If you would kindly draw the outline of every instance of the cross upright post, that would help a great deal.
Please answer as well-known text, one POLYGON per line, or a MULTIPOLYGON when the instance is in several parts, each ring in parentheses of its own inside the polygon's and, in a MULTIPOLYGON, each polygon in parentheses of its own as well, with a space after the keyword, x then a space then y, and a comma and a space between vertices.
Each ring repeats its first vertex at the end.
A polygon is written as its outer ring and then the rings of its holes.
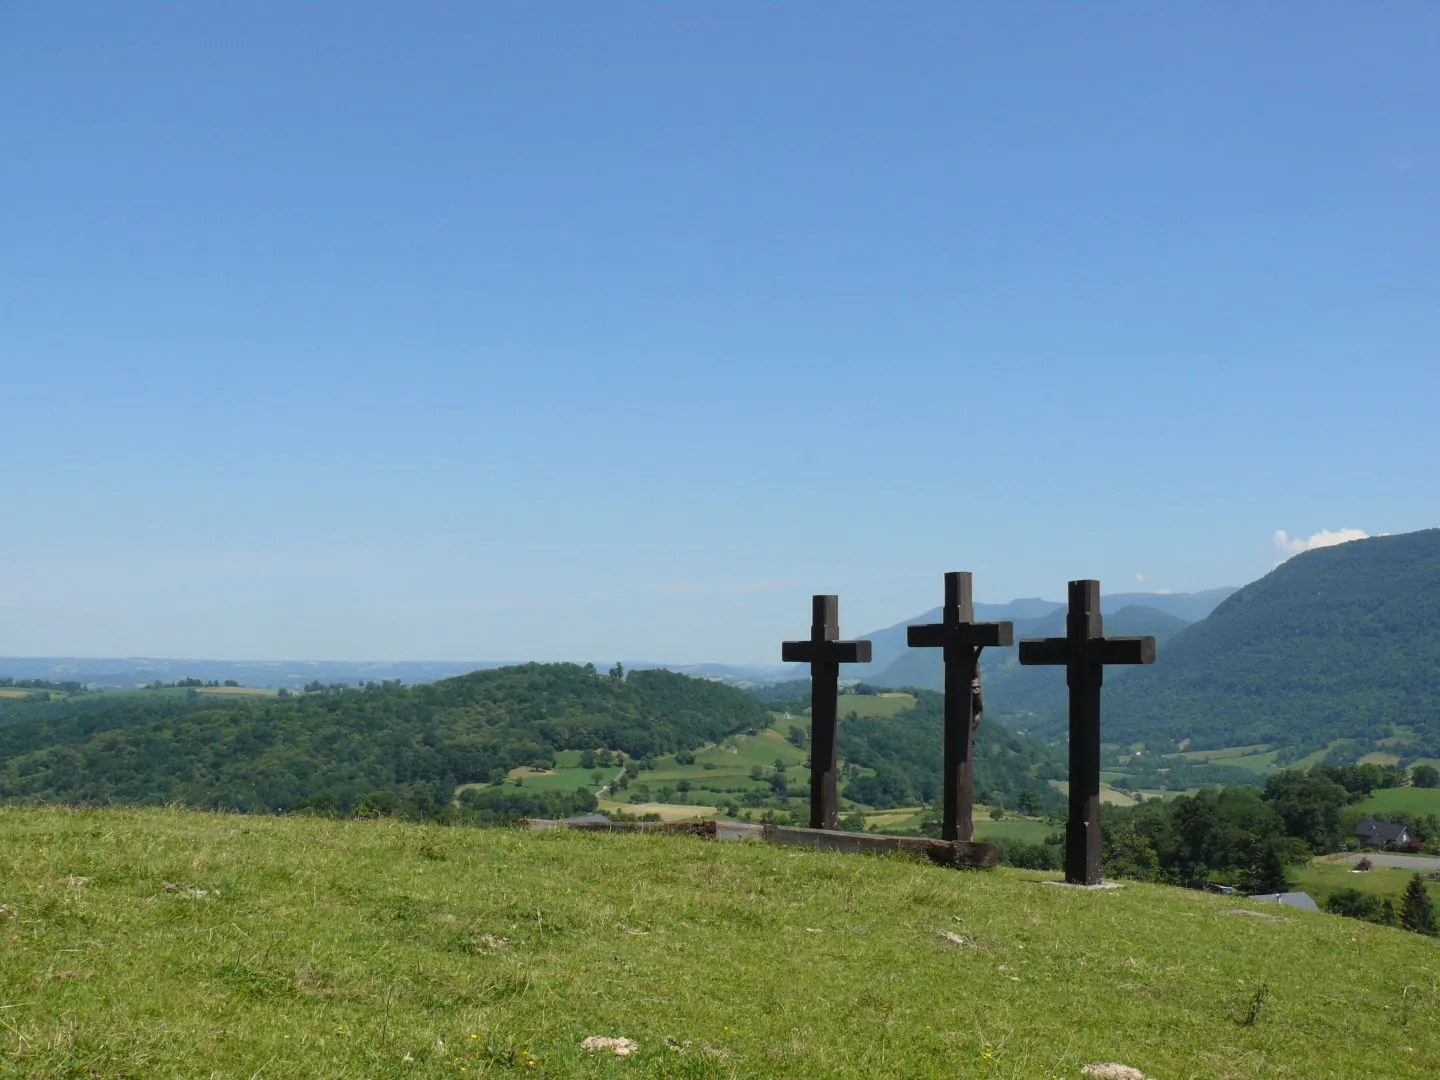
POLYGON ((811 634, 808 640, 782 642, 782 661, 789 663, 809 663, 811 670, 811 807, 810 828, 815 829, 835 829, 837 814, 837 764, 836 735, 838 723, 838 686, 840 663, 868 663, 871 658, 871 642, 865 640, 839 641, 838 597, 834 595, 814 595, 811 634))
POLYGON ((1021 665, 1064 665, 1069 691, 1069 813, 1066 830, 1065 875, 1069 884, 1096 885, 1101 882, 1100 782, 1101 764, 1100 735, 1100 705, 1104 666, 1112 664, 1152 664, 1155 659, 1155 637, 1104 637, 1100 600, 1100 586, 1097 580, 1070 581, 1065 638, 1023 639, 1018 650, 1021 665))
POLYGON ((972 580, 970 572, 949 572, 944 575, 945 599, 941 623, 907 627, 907 642, 910 648, 943 648, 944 670, 944 759, 942 825, 942 839, 949 841, 971 841, 973 836, 973 735, 983 711, 978 664, 981 651, 985 645, 1007 646, 1013 643, 1013 623, 1007 622, 975 623, 974 618, 972 580))

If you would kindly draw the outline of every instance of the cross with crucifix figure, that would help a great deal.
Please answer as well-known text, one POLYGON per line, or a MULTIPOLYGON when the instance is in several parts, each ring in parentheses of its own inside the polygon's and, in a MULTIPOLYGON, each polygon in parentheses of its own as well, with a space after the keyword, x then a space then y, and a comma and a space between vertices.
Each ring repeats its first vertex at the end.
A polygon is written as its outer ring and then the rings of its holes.
POLYGON ((871 658, 871 643, 865 640, 839 641, 838 597, 833 595, 814 595, 810 640, 782 642, 782 661, 789 663, 808 663, 811 668, 811 810, 810 827, 816 829, 834 829, 836 825, 837 801, 836 775, 837 767, 836 737, 838 718, 839 665, 843 663, 868 663, 871 658))
POLYGON ((1067 632, 1064 638, 1027 639, 1020 642, 1019 657, 1021 665, 1065 665, 1069 690, 1069 805, 1065 849, 1065 872, 1067 884, 1098 885, 1101 880, 1100 782, 1101 766, 1100 731, 1100 699, 1105 664, 1152 664, 1155 659, 1155 637, 1104 637, 1099 582, 1091 579, 1069 582, 1067 632))
POLYGON ((973 838, 973 734, 983 711, 978 663, 983 646, 1007 646, 1013 643, 1013 623, 1007 622, 975 623, 970 572, 949 572, 944 575, 945 599, 941 623, 907 627, 908 647, 942 648, 945 674, 942 839, 968 841, 973 838))

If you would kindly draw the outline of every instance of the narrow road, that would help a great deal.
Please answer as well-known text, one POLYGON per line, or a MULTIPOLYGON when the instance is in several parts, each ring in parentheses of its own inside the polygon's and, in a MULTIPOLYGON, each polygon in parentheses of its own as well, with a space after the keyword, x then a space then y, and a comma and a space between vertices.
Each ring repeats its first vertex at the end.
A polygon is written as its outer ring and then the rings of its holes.
POLYGON ((615 775, 610 781, 600 787, 594 794, 598 798, 613 787, 625 773, 626 766, 622 765, 615 775))
POLYGON ((1363 858, 1369 858, 1373 865, 1413 870, 1422 873, 1436 871, 1440 871, 1440 858, 1419 856, 1411 856, 1376 852, 1351 854, 1336 860, 1337 862, 1352 864, 1357 863, 1363 858))

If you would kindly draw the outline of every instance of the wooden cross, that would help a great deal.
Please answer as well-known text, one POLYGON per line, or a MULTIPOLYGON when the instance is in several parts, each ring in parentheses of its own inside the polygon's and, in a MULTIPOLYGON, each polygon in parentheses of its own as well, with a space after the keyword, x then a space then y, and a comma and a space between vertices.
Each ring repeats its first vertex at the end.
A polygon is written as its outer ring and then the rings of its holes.
POLYGON ((942 648, 945 674, 942 839, 968 841, 973 838, 973 731, 980 721, 981 705, 978 663, 981 650, 985 645, 1008 646, 1014 642, 1012 622, 975 623, 970 572, 949 572, 944 575, 945 599, 941 623, 907 627, 908 647, 942 648))
POLYGON ((1097 580, 1070 581, 1067 632, 1064 638, 1027 639, 1020 642, 1019 659, 1022 665, 1065 665, 1069 690, 1069 813, 1066 832, 1065 857, 1066 882, 1073 884, 1095 885, 1101 882, 1100 782, 1101 764, 1100 737, 1100 698, 1105 664, 1152 664, 1156 658, 1154 637, 1104 637, 1100 602, 1100 586, 1097 580))
POLYGON ((839 665, 843 663, 868 663, 871 658, 871 641, 839 641, 838 614, 838 597, 833 595, 814 595, 810 640, 782 642, 782 661, 789 663, 808 663, 811 668, 811 829, 834 829, 836 825, 837 801, 836 774, 837 768, 836 735, 838 720, 838 693, 839 665))

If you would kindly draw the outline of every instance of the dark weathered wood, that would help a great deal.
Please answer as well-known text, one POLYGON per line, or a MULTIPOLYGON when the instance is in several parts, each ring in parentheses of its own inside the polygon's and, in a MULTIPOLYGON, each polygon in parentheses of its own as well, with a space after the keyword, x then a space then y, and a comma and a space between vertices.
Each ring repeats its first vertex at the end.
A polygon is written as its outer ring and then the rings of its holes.
POLYGON ((1020 643, 1020 663, 1027 665, 1065 665, 1069 697, 1069 813, 1066 832, 1065 869, 1067 883, 1096 885, 1101 881, 1100 780, 1101 767, 1100 714, 1104 666, 1108 664, 1147 664, 1155 662, 1154 637, 1103 637, 1099 582, 1094 580, 1070 581, 1066 638, 1026 639, 1020 643))
MULTIPOLYGON (((1151 637, 1110 637, 1087 641, 1086 662, 1104 665, 1133 665, 1155 663, 1155 639, 1151 637)), ((1020 645, 1020 660, 1023 665, 1064 665, 1069 663, 1071 652, 1070 638, 1023 639, 1020 645)))
MULTIPOLYGON (((870 641, 839 641, 831 643, 835 648, 826 651, 825 660, 836 663, 868 663, 871 656, 870 641)), ((788 663, 811 663, 814 652, 809 641, 782 643, 782 661, 788 663)))
POLYGON ((995 845, 986 843, 946 841, 920 837, 897 837, 884 835, 770 825, 764 825, 763 834, 766 843, 807 846, 848 853, 881 854, 899 851, 927 858, 943 865, 967 868, 989 868, 996 865, 999 851, 995 845))
POLYGON ((819 829, 834 829, 837 815, 837 775, 836 732, 838 720, 838 691, 839 671, 841 663, 866 663, 871 659, 871 643, 867 641, 839 641, 838 597, 834 595, 815 595, 812 600, 812 626, 809 640, 782 642, 782 658, 785 662, 808 663, 811 668, 811 827, 819 829))
POLYGON ((974 623, 972 576, 969 572, 947 572, 945 576, 945 598, 941 623, 907 627, 908 647, 943 648, 945 678, 942 840, 967 842, 973 838, 973 734, 981 719, 982 704, 978 663, 983 646, 1010 645, 1013 641, 1012 622, 974 623))

